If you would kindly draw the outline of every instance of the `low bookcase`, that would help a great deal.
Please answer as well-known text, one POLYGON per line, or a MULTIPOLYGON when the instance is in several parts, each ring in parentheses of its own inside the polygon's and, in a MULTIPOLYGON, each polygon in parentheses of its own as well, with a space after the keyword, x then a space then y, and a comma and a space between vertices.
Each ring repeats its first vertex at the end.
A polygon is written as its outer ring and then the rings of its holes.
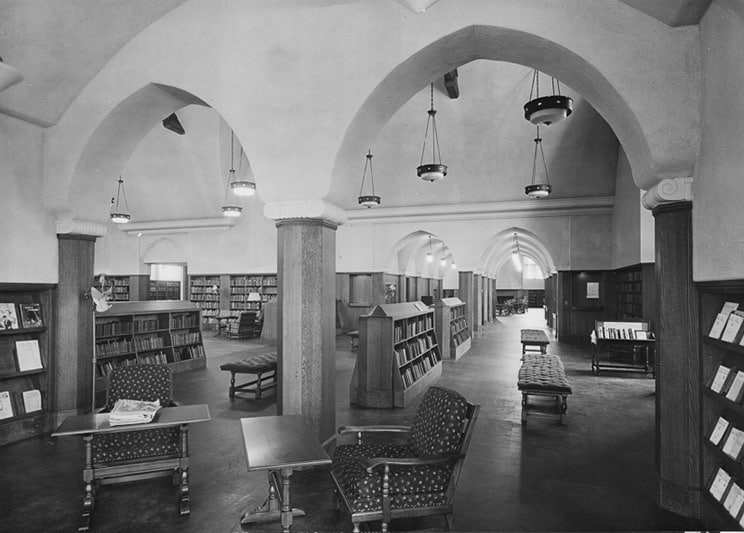
POLYGON ((54 361, 53 344, 50 333, 53 329, 53 315, 52 306, 54 285, 32 284, 0 284, 0 446, 42 434, 49 431, 51 406, 53 396, 53 382, 51 378, 54 361))
POLYGON ((377 305, 369 314, 359 317, 359 350, 350 388, 350 402, 366 407, 384 408, 405 406, 440 378, 442 370, 442 357, 434 326, 434 311, 421 302, 377 305))
POLYGON ((467 322, 466 313, 466 303, 455 297, 439 299, 434 305, 436 330, 438 338, 442 340, 441 353, 444 360, 457 360, 469 350, 472 342, 470 328, 467 322))
POLYGON ((96 374, 95 389, 98 394, 106 389, 106 378, 113 368, 134 364, 157 363, 167 364, 174 373, 206 367, 206 359, 202 341, 200 309, 193 302, 177 301, 143 301, 141 302, 115 302, 107 312, 96 312, 94 365, 96 374))

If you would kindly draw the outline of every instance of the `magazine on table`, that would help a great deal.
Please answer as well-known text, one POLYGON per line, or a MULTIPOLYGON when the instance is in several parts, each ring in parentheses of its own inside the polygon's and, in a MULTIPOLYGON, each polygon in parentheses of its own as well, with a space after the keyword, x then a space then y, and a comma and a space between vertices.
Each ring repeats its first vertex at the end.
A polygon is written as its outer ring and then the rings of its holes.
POLYGON ((148 423, 152 421, 154 416, 161 407, 159 400, 153 402, 127 399, 119 399, 115 404, 109 415, 109 422, 111 426, 148 423))

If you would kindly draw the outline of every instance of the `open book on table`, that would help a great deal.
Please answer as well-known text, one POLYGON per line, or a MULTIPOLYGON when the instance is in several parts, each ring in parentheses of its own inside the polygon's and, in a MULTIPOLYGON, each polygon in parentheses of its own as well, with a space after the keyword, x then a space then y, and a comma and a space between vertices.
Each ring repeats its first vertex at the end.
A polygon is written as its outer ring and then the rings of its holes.
POLYGON ((154 416, 161 407, 159 400, 153 402, 127 399, 121 399, 116 401, 114 406, 110 413, 109 422, 111 426, 148 423, 152 421, 154 416))

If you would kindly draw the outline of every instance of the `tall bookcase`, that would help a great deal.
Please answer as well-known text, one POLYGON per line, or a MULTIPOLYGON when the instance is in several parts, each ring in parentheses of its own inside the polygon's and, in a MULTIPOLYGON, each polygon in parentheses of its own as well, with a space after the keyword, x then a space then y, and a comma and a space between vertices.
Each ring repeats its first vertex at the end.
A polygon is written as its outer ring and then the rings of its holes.
POLYGON ((220 308, 220 291, 221 281, 219 275, 191 275, 189 283, 189 299, 201 309, 203 318, 206 319, 216 316, 219 312, 220 308))
POLYGON ((725 453, 726 445, 734 430, 744 431, 744 406, 739 398, 730 399, 727 394, 737 371, 744 371, 744 346, 740 345, 743 328, 734 338, 732 343, 709 337, 711 329, 725 302, 737 303, 740 310, 744 310, 744 281, 698 283, 700 299, 699 323, 700 327, 701 380, 702 392, 701 442, 702 488, 704 495, 702 509, 702 522, 709 528, 741 530, 743 509, 739 509, 735 516, 723 505, 732 487, 727 488, 720 499, 713 496, 715 490, 712 486, 720 469, 739 487, 744 489, 744 470, 741 451, 733 454, 725 453), (720 367, 731 369, 724 388, 718 391, 720 383, 714 384, 720 367), (720 419, 729 425, 724 432, 716 431, 720 419))
POLYGON ((6 444, 45 433, 49 428, 53 394, 53 381, 50 377, 54 358, 54 352, 51 332, 53 328, 52 319, 53 285, 27 284, 0 284, 0 353, 0 445, 6 444), (31 347, 32 364, 24 354, 28 354, 31 347), (40 405, 32 405, 40 399, 40 405))
POLYGON ((114 367, 147 363, 166 363, 174 373, 206 367, 205 353, 202 342, 200 309, 194 303, 179 301, 144 301, 140 302, 117 302, 106 312, 96 313, 95 338, 95 388, 97 393, 106 390, 106 377, 114 367))
POLYGON ((421 302, 378 305, 368 314, 359 318, 359 350, 350 388, 350 401, 359 405, 377 408, 404 407, 440 378, 442 370, 442 358, 434 326, 434 311, 421 302))
POLYGON ((651 323, 652 329, 656 326, 655 283, 654 263, 643 263, 615 271, 615 291, 616 319, 621 320, 645 320, 651 323))
POLYGON ((259 311, 264 303, 275 301, 277 297, 277 274, 240 274, 238 275, 230 275, 229 280, 230 293, 229 300, 229 310, 238 312, 248 310, 259 311), (251 301, 250 294, 259 294, 259 300, 251 301))
POLYGON ((149 280, 148 300, 179 300, 181 296, 180 292, 181 282, 177 281, 161 281, 149 280))
POLYGON ((442 344, 441 349, 442 358, 456 360, 466 353, 471 348, 471 334, 466 315, 466 303, 455 297, 438 299, 434 304, 436 333, 442 344))

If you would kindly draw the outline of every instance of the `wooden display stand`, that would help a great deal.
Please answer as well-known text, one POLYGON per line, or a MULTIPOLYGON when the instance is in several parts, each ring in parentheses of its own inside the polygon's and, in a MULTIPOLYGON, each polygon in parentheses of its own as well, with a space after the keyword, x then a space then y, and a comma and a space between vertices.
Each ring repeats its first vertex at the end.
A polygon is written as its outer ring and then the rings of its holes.
POLYGON ((0 445, 6 444, 46 433, 49 429, 49 417, 53 395, 50 369, 53 365, 54 354, 51 350, 51 341, 49 332, 53 330, 52 291, 54 285, 24 284, 0 284, 0 319, 3 323, 0 335, 0 445), (29 358, 28 345, 34 347, 29 358), (38 309, 40 321, 34 320, 38 309))
POLYGON ((106 390, 107 384, 106 377, 114 367, 133 364, 154 363, 165 363, 176 373, 206 367, 206 359, 202 342, 200 309, 193 303, 182 301, 145 301, 141 302, 117 302, 105 313, 96 312, 94 365, 95 369, 95 391, 100 392, 106 390))
POLYGON ((350 401, 361 406, 378 408, 403 407, 438 380, 442 371, 441 354, 434 326, 434 311, 421 302, 377 305, 369 314, 359 317, 359 350, 350 388, 350 401))
POLYGON ((601 369, 618 369, 642 371, 646 373, 650 373, 655 377, 653 354, 655 346, 655 340, 647 322, 635 321, 595 321, 595 335, 593 339, 592 370, 593 374, 598 375, 601 369), (611 360, 607 355, 612 352, 628 353, 625 360, 611 360))
POLYGON ((435 302, 434 306, 435 314, 435 327, 437 336, 441 341, 441 354, 443 360, 457 360, 471 348, 471 333, 466 317, 466 304, 458 298, 444 298, 435 302))

